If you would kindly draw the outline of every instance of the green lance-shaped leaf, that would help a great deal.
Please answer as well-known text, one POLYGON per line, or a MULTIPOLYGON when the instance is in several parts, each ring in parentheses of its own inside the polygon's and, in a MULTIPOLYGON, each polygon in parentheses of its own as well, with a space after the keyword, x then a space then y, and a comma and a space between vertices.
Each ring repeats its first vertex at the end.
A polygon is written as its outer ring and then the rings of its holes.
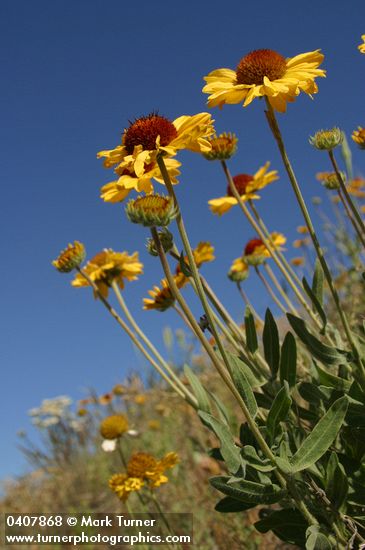
POLYGON ((248 349, 251 353, 255 353, 258 348, 258 342, 257 335, 254 318, 249 307, 247 305, 245 313, 245 323, 246 341, 248 349))
POLYGON ((267 308, 265 316, 265 323, 263 333, 263 342, 265 359, 269 366, 272 373, 274 379, 279 368, 280 356, 280 346, 279 335, 276 323, 271 311, 267 308))
POLYGON ((308 528, 306 533, 307 537, 306 544, 305 546, 306 550, 332 550, 333 546, 328 539, 324 534, 320 532, 320 526, 314 525, 308 528))
POLYGON ((269 472, 275 469, 275 467, 269 459, 263 459, 258 455, 256 450, 253 446, 249 445, 245 445, 241 452, 241 454, 245 461, 253 468, 258 471, 263 472, 269 472))
POLYGON ((304 547, 306 539, 306 530, 308 525, 300 512, 295 509, 284 509, 276 511, 270 511, 266 517, 256 522, 253 526, 261 533, 265 533, 271 530, 282 540, 291 544, 299 545, 300 549, 304 547))
POLYGON ((216 395, 209 391, 209 396, 211 397, 215 404, 217 409, 220 420, 227 425, 229 425, 230 419, 230 417, 228 411, 226 407, 223 403, 216 395))
POLYGON ((291 387, 295 386, 296 380, 297 354, 296 342, 294 337, 292 333, 288 332, 285 337, 282 346, 281 350, 280 367, 280 380, 283 385, 285 379, 291 387))
POLYGON ((259 373, 253 372, 253 366, 252 368, 245 362, 239 357, 235 355, 228 350, 225 350, 227 356, 229 360, 230 372, 237 370, 239 370, 243 372, 250 383, 251 387, 256 388, 260 387, 266 383, 267 383, 267 379, 266 379, 261 375, 259 373))
POLYGON ((210 414, 203 411, 199 411, 199 416, 204 424, 215 433, 221 444, 220 451, 223 457, 228 470, 232 473, 236 473, 242 464, 242 460, 240 454, 240 449, 235 445, 232 434, 227 426, 215 418, 210 414))
POLYGON ((250 413, 252 417, 256 416, 258 410, 258 406, 249 379, 241 365, 236 362, 236 366, 231 368, 231 374, 234 384, 242 398, 250 413))
POLYGON ((277 394, 270 409, 267 419, 266 423, 268 431, 272 437, 275 437, 276 431, 278 427, 280 422, 285 420, 287 416, 291 406, 292 401, 288 384, 285 380, 284 384, 277 394))
POLYGON ((260 504, 272 504, 279 501, 286 495, 286 492, 276 485, 262 484, 242 479, 242 480, 231 482, 229 476, 216 476, 209 480, 212 486, 219 490, 224 494, 242 502, 251 503, 255 505, 260 504))
POLYGON ((246 503, 227 496, 220 500, 216 505, 215 510, 221 513, 237 513, 251 508, 256 505, 252 503, 246 503))
POLYGON ((326 413, 316 425, 290 460, 291 470, 294 473, 306 469, 312 465, 323 456, 335 439, 342 425, 345 418, 348 406, 348 400, 345 395, 334 402, 326 413))
POLYGON ((323 333, 327 324, 327 318, 320 301, 319 300, 315 294, 305 278, 304 276, 302 279, 303 287, 305 291, 311 300, 312 302, 312 306, 314 311, 317 311, 321 319, 323 325, 322 328, 323 333))
POLYGON ((346 393, 350 391, 351 386, 353 383, 352 381, 341 378, 333 374, 328 372, 323 369, 314 361, 314 366, 318 374, 320 384, 329 387, 331 387, 337 390, 346 392, 346 393))
POLYGON ((201 383, 198 377, 196 376, 188 365, 184 365, 184 372, 193 390, 195 396, 198 402, 198 407, 199 409, 209 413, 211 410, 209 398, 207 392, 201 383))
POLYGON ((313 356, 325 364, 332 365, 343 363, 346 359, 345 353, 342 353, 335 348, 327 346, 320 341, 308 331, 305 321, 287 312, 287 317, 290 324, 297 335, 306 346, 313 356))
POLYGON ((350 149, 346 135, 344 132, 342 132, 343 138, 341 146, 341 154, 345 164, 348 180, 351 180, 353 177, 352 156, 351 149, 350 149))
POLYGON ((326 468, 326 494, 333 507, 338 510, 345 504, 349 486, 347 475, 342 465, 339 461, 336 453, 332 452, 326 468))
POLYGON ((314 272, 312 283, 312 289, 311 289, 313 294, 316 298, 319 304, 323 307, 323 295, 324 279, 324 275, 322 267, 320 262, 318 258, 316 258, 314 272))

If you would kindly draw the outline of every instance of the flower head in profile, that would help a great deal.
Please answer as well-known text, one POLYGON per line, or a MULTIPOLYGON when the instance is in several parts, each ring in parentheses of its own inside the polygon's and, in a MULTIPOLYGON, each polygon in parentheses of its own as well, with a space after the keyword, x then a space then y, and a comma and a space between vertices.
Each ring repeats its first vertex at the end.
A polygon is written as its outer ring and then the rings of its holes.
POLYGON ((364 33, 361 37, 361 38, 363 41, 363 43, 359 45, 358 44, 358 48, 360 52, 360 53, 365 54, 365 35, 364 33))
POLYGON ((208 160, 227 160, 235 154, 237 150, 237 145, 238 139, 235 134, 231 133, 222 133, 222 134, 211 136, 208 141, 209 141, 211 145, 211 151, 203 153, 203 156, 208 160))
POLYGON ((103 419, 100 425, 100 432, 101 436, 105 439, 112 440, 117 439, 123 435, 124 433, 128 431, 128 421, 125 415, 118 414, 109 416, 103 419))
POLYGON ((234 104, 243 103, 244 108, 248 105, 257 97, 266 97, 274 110, 285 113, 287 103, 294 101, 301 91, 309 95, 315 94, 318 90, 315 81, 316 77, 325 77, 325 71, 318 68, 324 59, 323 54, 318 50, 298 55, 292 58, 285 58, 274 50, 267 49, 253 50, 241 59, 235 70, 224 68, 215 70, 205 77, 206 84, 202 92, 209 94, 208 101, 208 107, 221 106, 225 104, 234 104))
POLYGON ((238 257, 232 263, 232 264, 228 273, 228 277, 231 281, 236 282, 242 282, 248 278, 249 272, 249 266, 242 257, 238 257))
POLYGON ((164 155, 166 168, 173 183, 177 183, 179 162, 173 158, 181 148, 202 153, 211 151, 211 145, 208 139, 214 132, 213 121, 209 113, 201 113, 191 116, 182 116, 172 121, 156 113, 152 113, 134 120, 124 131, 121 142, 114 149, 101 151, 97 154, 98 158, 104 158, 104 167, 109 168, 113 167, 118 179, 102 187, 102 198, 109 202, 118 202, 124 200, 133 188, 138 192, 152 193, 153 189, 153 179, 163 184, 163 179, 156 160, 159 154, 164 155))
POLYGON ((361 148, 359 149, 365 149, 365 128, 358 126, 358 129, 353 131, 352 136, 351 136, 353 141, 361 148))
MULTIPOLYGON (((265 262, 269 258, 271 257, 271 253, 263 241, 259 238, 254 238, 247 242, 245 247, 244 252, 242 259, 249 265, 253 265, 255 266, 265 262)), ((271 240, 271 247, 275 250, 282 250, 282 246, 286 243, 286 237, 280 233, 274 232, 270 234, 271 240)))
MULTIPOLYGON (((101 295, 107 298, 110 285, 115 281, 120 288, 124 289, 124 280, 133 281, 142 273, 143 265, 139 260, 137 251, 131 255, 126 252, 115 252, 111 249, 105 249, 90 260, 85 266, 84 271, 96 285, 101 295)), ((81 287, 90 286, 89 282, 85 279, 81 273, 78 273, 71 284, 76 287, 81 287)))
MULTIPOLYGON (((341 187, 340 186, 339 180, 337 175, 336 172, 321 172, 316 175, 317 180, 321 182, 324 187, 330 190, 337 190, 341 187)), ((340 172, 343 181, 347 180, 346 179, 346 175, 344 172, 340 172)))
POLYGON ((330 129, 322 129, 316 132, 315 135, 309 138, 309 142, 311 145, 319 150, 324 150, 331 151, 343 142, 343 132, 337 127, 330 129))
MULTIPOLYGON (((262 167, 253 175, 243 174, 239 174, 233 177, 233 181, 240 196, 243 201, 259 199, 260 197, 256 192, 262 189, 272 182, 278 179, 278 174, 276 170, 268 171, 271 162, 266 162, 266 164, 262 167)), ((230 210, 234 206, 238 204, 237 200, 233 195, 231 188, 227 186, 226 196, 209 200, 208 203, 211 211, 215 214, 222 215, 230 210)))
POLYGON ((81 265, 80 264, 84 261, 86 254, 85 248, 83 244, 75 240, 73 244, 69 243, 67 248, 62 251, 61 252, 56 260, 53 261, 52 264, 59 272, 66 273, 70 272, 81 265))
MULTIPOLYGON (((148 310, 155 310, 163 312, 170 308, 175 302, 175 298, 171 291, 167 280, 162 278, 161 283, 161 287, 155 286, 152 290, 148 291, 151 298, 143 298, 143 309, 148 310)), ((182 288, 186 283, 187 279, 183 273, 178 273, 174 278, 176 284, 178 288, 182 288)))
POLYGON ((132 223, 140 224, 147 227, 166 227, 177 215, 178 212, 173 197, 157 194, 150 194, 145 196, 139 196, 135 199, 132 199, 128 202, 125 210, 128 218, 132 223))

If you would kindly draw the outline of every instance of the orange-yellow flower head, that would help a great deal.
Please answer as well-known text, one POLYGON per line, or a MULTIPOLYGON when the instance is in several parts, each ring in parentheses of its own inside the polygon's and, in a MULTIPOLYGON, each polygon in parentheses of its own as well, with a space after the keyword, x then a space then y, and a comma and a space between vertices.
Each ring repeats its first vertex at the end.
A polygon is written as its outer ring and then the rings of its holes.
POLYGON ((110 478, 109 482, 109 486, 112 491, 116 493, 119 498, 123 501, 126 501, 131 493, 132 492, 141 490, 144 485, 143 479, 136 477, 131 477, 126 474, 115 474, 110 478))
POLYGON ((228 277, 231 281, 236 282, 242 282, 248 278, 249 274, 249 267, 242 257, 238 257, 232 263, 232 264, 228 273, 228 277))
POLYGON ((130 200, 127 205, 125 210, 128 218, 132 223, 140 224, 147 227, 166 226, 177 216, 177 209, 172 198, 170 197, 157 194, 152 194, 144 196, 140 196, 135 199, 130 200))
MULTIPOLYGON (((272 182, 278 179, 278 174, 276 170, 268 171, 270 163, 266 161, 266 164, 257 171, 254 175, 244 174, 239 174, 233 177, 233 181, 242 201, 255 200, 260 199, 260 196, 256 192, 262 189, 272 182)), ((222 215, 230 210, 234 206, 238 204, 238 202, 229 186, 227 186, 227 196, 209 200, 208 203, 211 211, 215 214, 222 215)))
POLYGON ((358 129, 353 131, 352 136, 351 136, 353 141, 361 148, 359 149, 365 149, 365 128, 359 126, 358 129))
POLYGON ((318 91, 315 78, 325 76, 325 71, 318 68, 325 57, 317 50, 286 59, 279 53, 269 49, 261 49, 250 52, 240 60, 235 71, 227 68, 219 69, 212 72, 205 78, 206 83, 202 92, 209 94, 208 105, 210 107, 241 103, 245 106, 249 105, 256 97, 266 96, 272 107, 279 112, 285 112, 287 103, 294 101, 301 91, 311 95, 318 91))
MULTIPOLYGON (((259 238, 254 238, 247 242, 242 259, 246 264, 255 266, 267 261, 265 260, 271 256, 271 254, 269 250, 263 241, 259 238)), ((271 247, 275 250, 282 250, 282 245, 286 244, 286 237, 280 233, 274 232, 270 234, 271 240, 271 247)))
POLYGON ((86 254, 85 248, 83 244, 78 241, 74 241, 73 245, 70 243, 67 248, 60 253, 57 259, 52 262, 52 265, 60 272, 67 273, 73 270, 77 267, 84 261, 86 254))
POLYGON ((124 132, 123 142, 127 153, 132 154, 135 146, 141 145, 144 150, 152 150, 156 148, 156 141, 158 137, 161 146, 166 146, 170 144, 173 139, 177 137, 177 131, 173 123, 165 117, 154 113, 152 113, 146 116, 143 116, 135 120, 124 132))
POLYGON ((237 149, 237 144, 238 140, 235 134, 231 133, 224 133, 212 136, 209 140, 212 147, 210 152, 203 153, 204 157, 208 160, 226 160, 232 157, 236 153, 237 149))
MULTIPOLYGON (((170 308, 175 302, 175 298, 172 292, 166 279, 161 279, 161 288, 155 285, 154 288, 148 292, 151 298, 143 298, 143 309, 148 310, 155 310, 163 312, 170 308)), ((186 283, 188 279, 181 273, 173 277, 178 288, 182 288, 186 283)))
POLYGON ((163 179, 157 163, 157 155, 164 155, 167 170, 173 183, 177 183, 178 168, 181 164, 171 157, 175 156, 179 150, 186 149, 196 152, 205 153, 210 151, 212 147, 208 139, 214 132, 213 121, 210 113, 201 113, 191 116, 184 115, 172 121, 156 113, 152 113, 149 115, 141 117, 130 123, 129 127, 123 133, 122 142, 113 149, 100 151, 97 156, 104 159, 104 167, 109 168, 113 167, 118 179, 102 187, 102 198, 108 202, 120 202, 134 189, 139 192, 151 193, 153 189, 152 179, 163 184, 163 179))
MULTIPOLYGON (((142 272, 143 268, 143 264, 139 261, 137 252, 130 255, 126 252, 115 252, 111 249, 105 249, 95 256, 88 262, 83 270, 96 285, 102 296, 107 297, 110 285, 115 281, 120 288, 124 289, 124 279, 131 281, 137 279, 142 272)), ((81 273, 78 273, 72 282, 72 286, 79 287, 90 286, 90 283, 85 279, 81 273)))
POLYGON ((128 421, 125 415, 120 414, 109 416, 103 419, 100 425, 100 432, 101 436, 105 439, 113 440, 118 438, 122 436, 128 429, 128 421))
POLYGON ((358 44, 358 48, 360 52, 360 53, 365 54, 365 35, 364 33, 361 37, 361 38, 363 41, 363 43, 359 45, 358 44))

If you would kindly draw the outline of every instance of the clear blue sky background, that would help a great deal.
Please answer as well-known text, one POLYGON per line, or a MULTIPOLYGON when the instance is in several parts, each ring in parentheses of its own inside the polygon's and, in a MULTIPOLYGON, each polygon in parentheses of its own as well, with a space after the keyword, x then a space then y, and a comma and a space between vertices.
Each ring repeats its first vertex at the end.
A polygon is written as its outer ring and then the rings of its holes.
MULTIPOLYGON (((206 98, 201 92, 203 76, 216 67, 235 67, 240 58, 252 49, 273 48, 288 57, 322 47, 328 79, 319 79, 320 92, 313 101, 302 94, 280 119, 288 148, 307 197, 323 193, 314 179, 314 172, 330 168, 324 155, 310 148, 307 137, 321 127, 341 126, 348 133, 364 122, 364 86, 365 58, 356 49, 364 32, 365 6, 363 0, 321 2, 265 1, 258 3, 234 1, 139 2, 71 0, 2 0, 0 8, 2 73, 1 100, 2 263, 1 274, 2 307, 1 350, 2 371, 0 476, 23 472, 23 460, 16 448, 16 430, 30 426, 26 411, 45 398, 67 393, 75 399, 83 397, 88 386, 104 392, 133 368, 143 368, 130 343, 87 289, 72 289, 69 277, 56 273, 50 262, 67 243, 76 239, 85 242, 90 257, 104 247, 131 251, 140 250, 146 273, 138 282, 128 284, 125 295, 148 334, 160 343, 162 328, 167 325, 180 326, 171 313, 141 312, 141 299, 162 276, 158 263, 144 251, 145 230, 127 223, 122 206, 105 204, 99 198, 100 186, 113 178, 96 159, 97 150, 115 147, 128 120, 156 109, 170 118, 204 111, 206 98)), ((244 310, 225 274, 233 258, 240 254, 244 244, 254 234, 237 209, 220 219, 209 214, 206 200, 224 194, 225 184, 219 166, 191 153, 180 154, 183 166, 178 193, 194 245, 201 239, 211 240, 216 248, 217 262, 205 266, 205 273, 238 319, 244 310)), ((301 218, 264 117, 262 102, 256 101, 247 110, 234 105, 213 111, 218 131, 234 131, 240 136, 239 152, 232 162, 232 171, 252 173, 269 158, 283 176, 263 193, 260 209, 271 228, 288 234, 291 242, 301 218)), ((260 311, 270 302, 253 279, 246 287, 260 311)), ((355 170, 364 169, 364 155, 354 149, 355 170)), ((289 244, 289 255, 297 255, 289 244)))

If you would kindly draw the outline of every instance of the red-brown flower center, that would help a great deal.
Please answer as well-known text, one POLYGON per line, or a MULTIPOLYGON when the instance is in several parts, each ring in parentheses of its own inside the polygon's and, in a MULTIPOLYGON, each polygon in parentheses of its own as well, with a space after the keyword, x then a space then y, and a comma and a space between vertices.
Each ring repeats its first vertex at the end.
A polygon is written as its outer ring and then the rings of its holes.
POLYGON ((236 74, 237 84, 259 85, 263 83, 265 75, 271 81, 282 78, 286 71, 286 60, 281 54, 269 49, 262 49, 260 50, 254 50, 241 59, 236 69, 236 74))
POLYGON ((123 141, 124 144, 128 153, 132 155, 135 145, 142 145, 143 150, 154 150, 156 147, 156 138, 160 135, 160 144, 164 146, 168 145, 177 135, 177 131, 174 125, 165 117, 152 113, 150 115, 139 118, 132 123, 130 125, 125 131, 123 141))
POLYGON ((246 245, 244 251, 244 255, 246 256, 250 255, 254 252, 257 247, 264 245, 263 241, 262 240, 258 238, 253 238, 255 239, 251 239, 246 245))
MULTIPOLYGON (((254 179, 252 175, 244 174, 239 174, 233 177, 233 181, 235 185, 240 196, 244 195, 246 192, 247 187, 249 183, 253 181, 253 179, 254 179)), ((234 195, 229 185, 227 188, 227 196, 234 196, 234 195)))

